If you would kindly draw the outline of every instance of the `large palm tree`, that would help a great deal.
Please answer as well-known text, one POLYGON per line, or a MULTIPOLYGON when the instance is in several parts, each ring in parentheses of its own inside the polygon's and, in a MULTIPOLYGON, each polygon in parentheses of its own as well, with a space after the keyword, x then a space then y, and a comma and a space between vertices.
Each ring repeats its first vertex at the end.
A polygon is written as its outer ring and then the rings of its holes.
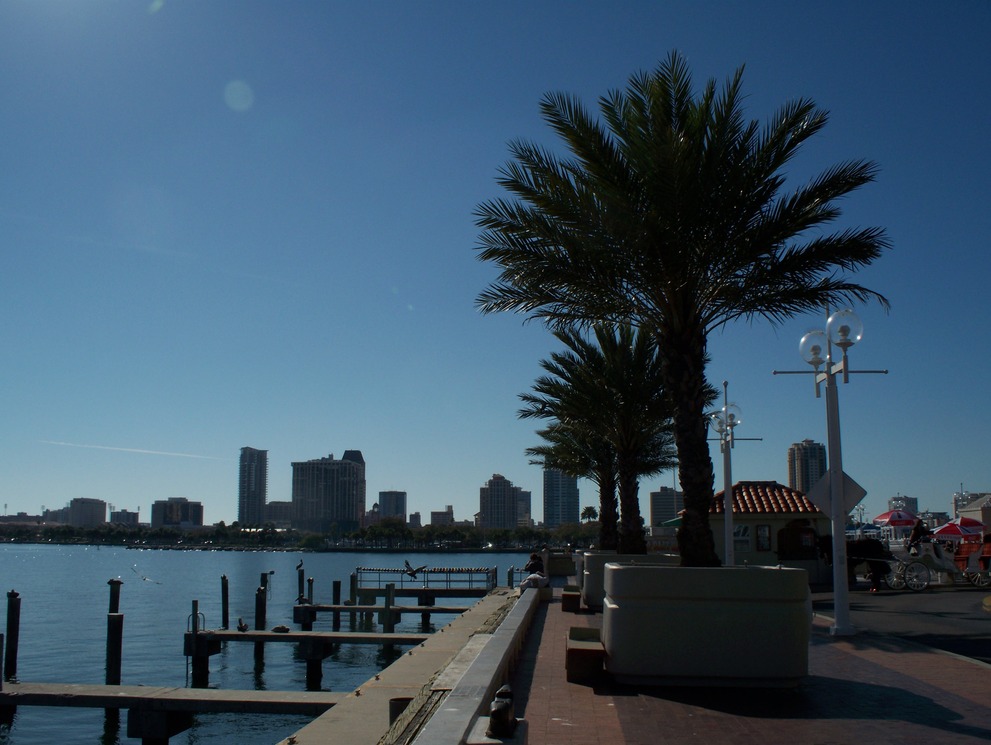
POLYGON ((521 417, 551 418, 557 421, 540 435, 553 443, 546 451, 552 461, 569 459, 578 444, 579 452, 600 455, 590 470, 595 473, 606 466, 617 475, 621 521, 619 548, 622 553, 644 553, 646 548, 638 498, 639 477, 656 474, 675 465, 670 402, 661 383, 661 371, 655 337, 626 326, 611 327, 597 325, 594 330, 595 343, 573 329, 557 331, 555 335, 567 347, 567 351, 554 353, 540 364, 549 375, 539 377, 534 385, 534 393, 520 395, 527 406, 519 412, 521 417), (566 452, 562 454, 561 433, 567 433, 566 452))
POLYGON ((888 306, 883 296, 851 281, 846 275, 876 260, 888 244, 882 228, 824 230, 841 215, 836 201, 875 179, 876 165, 863 161, 842 162, 800 185, 786 189, 785 169, 804 143, 826 125, 827 113, 805 98, 786 104, 764 125, 743 116, 742 67, 719 91, 714 80, 696 94, 685 59, 673 52, 654 72, 633 75, 624 90, 611 92, 599 99, 600 120, 591 116, 576 98, 563 94, 547 94, 541 101, 541 113, 570 153, 563 158, 527 141, 511 144, 512 159, 500 172, 499 182, 512 196, 483 203, 476 212, 482 232, 479 258, 499 266, 499 278, 477 298, 482 312, 520 311, 558 328, 608 322, 630 323, 656 336, 661 352, 664 384, 675 403, 675 439, 686 508, 678 539, 685 565, 718 565, 708 520, 713 491, 713 468, 706 441, 704 405, 706 345, 709 332, 737 319, 765 318, 773 322, 831 305, 875 299, 888 306))

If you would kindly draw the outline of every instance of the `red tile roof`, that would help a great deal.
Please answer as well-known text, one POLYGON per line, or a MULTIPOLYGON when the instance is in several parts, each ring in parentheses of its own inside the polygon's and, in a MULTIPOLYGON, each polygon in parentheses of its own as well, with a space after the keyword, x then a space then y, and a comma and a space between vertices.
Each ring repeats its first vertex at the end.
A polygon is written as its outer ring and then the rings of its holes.
MULTIPOLYGON (((733 485, 733 505, 734 513, 819 513, 820 511, 803 493, 773 481, 741 481, 733 485)), ((709 513, 721 514, 724 512, 724 491, 715 494, 709 513)))

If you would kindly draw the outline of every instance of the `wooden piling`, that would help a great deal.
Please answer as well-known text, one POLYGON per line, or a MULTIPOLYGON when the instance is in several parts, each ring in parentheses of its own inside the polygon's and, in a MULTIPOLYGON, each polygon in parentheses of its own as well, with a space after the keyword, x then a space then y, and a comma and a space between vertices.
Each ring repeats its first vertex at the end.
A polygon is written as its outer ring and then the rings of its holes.
POLYGON ((120 586, 124 583, 118 578, 112 578, 107 582, 110 588, 109 611, 107 612, 112 614, 119 613, 120 595, 120 586))
POLYGON ((21 598, 16 591, 12 590, 7 593, 8 602, 7 609, 6 644, 4 658, 4 677, 8 680, 16 679, 17 673, 17 660, 19 637, 19 626, 21 598))
POLYGON ((221 575, 221 590, 222 612, 221 628, 226 630, 229 629, 229 581, 227 575, 221 575))
POLYGON ((304 599, 305 579, 305 574, 304 570, 301 566, 297 571, 297 581, 298 591, 297 595, 300 600, 304 599))
MULTIPOLYGON (((265 630, 266 622, 266 602, 267 598, 266 585, 262 584, 256 591, 255 606, 255 630, 260 631, 265 630)), ((256 661, 261 661, 264 657, 264 642, 256 642, 254 646, 254 656, 256 661)), ((265 579, 267 575, 263 574, 261 578, 265 579)))
MULTIPOLYGON (((332 605, 340 605, 341 601, 341 580, 334 580, 332 584, 332 605)), ((332 631, 340 631, 341 621, 341 615, 339 610, 334 610, 332 617, 332 631)))
POLYGON ((311 605, 314 601, 314 578, 310 576, 307 580, 307 600, 311 605))
POLYGON ((192 639, 186 651, 187 655, 192 658, 192 688, 207 688, 209 684, 209 653, 207 648, 201 644, 198 638, 199 628, 199 621, 198 600, 193 599, 190 627, 192 639))
POLYGON ((122 653, 123 623, 124 617, 121 613, 114 612, 108 613, 107 620, 106 663, 105 685, 120 685, 121 681, 122 653))

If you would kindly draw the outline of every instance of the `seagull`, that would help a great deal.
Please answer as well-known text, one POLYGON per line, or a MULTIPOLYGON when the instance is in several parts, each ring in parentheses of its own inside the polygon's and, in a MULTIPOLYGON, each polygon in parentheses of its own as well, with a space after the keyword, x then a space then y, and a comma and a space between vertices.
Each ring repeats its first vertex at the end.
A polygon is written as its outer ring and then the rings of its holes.
POLYGON ((242 617, 238 618, 237 630, 240 632, 245 632, 249 629, 248 624, 244 622, 242 617))
POLYGON ((140 574, 137 569, 136 564, 131 567, 133 572, 140 577, 143 581, 150 582, 156 584, 160 584, 162 583, 140 574))
POLYGON ((426 569, 428 565, 425 565, 415 568, 411 566, 408 560, 405 560, 405 568, 404 573, 411 577, 411 578, 416 579, 418 574, 426 569))

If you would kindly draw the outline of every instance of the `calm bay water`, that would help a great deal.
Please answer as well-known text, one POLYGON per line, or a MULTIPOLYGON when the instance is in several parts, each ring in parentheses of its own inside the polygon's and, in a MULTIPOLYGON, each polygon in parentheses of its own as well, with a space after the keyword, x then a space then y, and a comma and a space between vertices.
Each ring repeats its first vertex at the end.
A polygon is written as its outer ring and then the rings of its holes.
MULTIPOLYGON (((183 652, 183 634, 188 628, 192 602, 197 599, 208 629, 221 626, 221 575, 228 576, 231 627, 240 615, 253 627, 256 589, 262 573, 275 572, 270 577, 266 628, 283 623, 293 629, 292 610, 298 591, 296 564, 302 557, 306 576, 314 578, 314 601, 330 603, 332 582, 340 579, 346 597, 349 575, 357 567, 400 567, 406 557, 414 564, 449 567, 498 567, 499 582, 504 584, 507 567, 524 565, 528 554, 467 553, 463 554, 299 553, 266 552, 130 550, 113 547, 0 544, 0 588, 4 590, 0 631, 5 629, 7 591, 16 590, 21 596, 20 640, 17 670, 19 679, 32 682, 103 683, 105 679, 106 623, 112 577, 122 579, 120 609, 124 616, 122 683, 126 685, 189 686, 189 670, 183 652)), ((103 710, 47 707, 19 707, 11 732, 0 734, 0 744, 22 745, 138 743, 126 737, 126 714, 122 713, 119 728, 106 727, 103 710)), ((305 690, 305 661, 294 655, 296 644, 268 644, 263 664, 255 664, 252 644, 228 644, 224 651, 210 659, 210 687, 226 689, 305 690)), ((299 716, 199 714, 193 728, 171 739, 173 745, 269 745, 291 734, 309 720, 299 716)), ((376 646, 344 645, 323 663, 323 689, 337 691, 353 690, 390 662, 376 646)), ((410 615, 396 630, 419 630, 419 615, 410 615)), ((324 614, 314 630, 330 630, 330 614, 324 614)), ((435 628, 450 622, 451 616, 434 616, 435 628)))

